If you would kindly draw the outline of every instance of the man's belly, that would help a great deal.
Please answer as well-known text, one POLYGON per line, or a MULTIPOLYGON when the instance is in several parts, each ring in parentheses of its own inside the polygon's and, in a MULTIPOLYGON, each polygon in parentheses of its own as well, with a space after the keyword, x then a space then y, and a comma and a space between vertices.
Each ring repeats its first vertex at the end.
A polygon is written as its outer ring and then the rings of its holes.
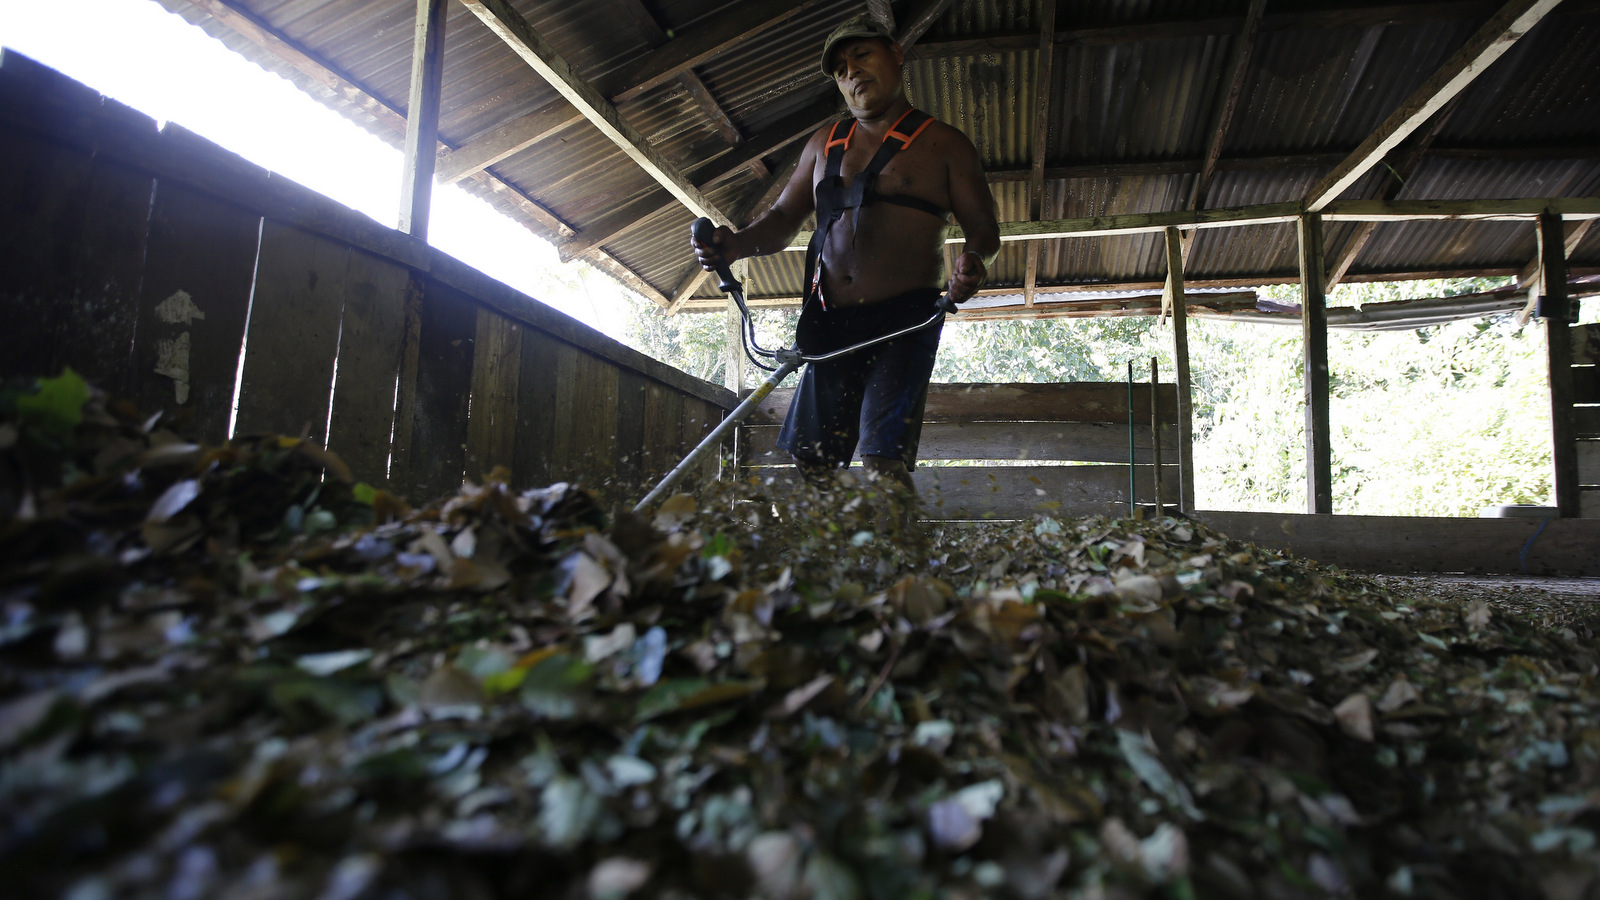
POLYGON ((919 288, 942 286, 942 256, 939 251, 943 223, 926 213, 895 207, 873 205, 860 222, 869 231, 857 232, 849 212, 832 229, 823 253, 823 295, 829 306, 848 307, 881 302, 919 288))

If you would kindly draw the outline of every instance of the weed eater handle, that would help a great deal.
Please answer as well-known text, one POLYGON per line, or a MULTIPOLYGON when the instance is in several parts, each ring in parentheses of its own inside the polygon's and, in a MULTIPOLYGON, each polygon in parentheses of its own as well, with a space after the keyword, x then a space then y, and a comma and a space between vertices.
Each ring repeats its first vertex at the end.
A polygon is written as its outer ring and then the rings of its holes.
MULTIPOLYGON (((714 242, 715 225, 712 220, 706 217, 700 217, 695 220, 691 227, 692 238, 695 242, 709 246, 715 246, 714 242)), ((724 263, 716 267, 715 271, 719 278, 719 289, 725 293, 730 293, 741 290, 741 284, 733 277, 729 265, 724 263)))

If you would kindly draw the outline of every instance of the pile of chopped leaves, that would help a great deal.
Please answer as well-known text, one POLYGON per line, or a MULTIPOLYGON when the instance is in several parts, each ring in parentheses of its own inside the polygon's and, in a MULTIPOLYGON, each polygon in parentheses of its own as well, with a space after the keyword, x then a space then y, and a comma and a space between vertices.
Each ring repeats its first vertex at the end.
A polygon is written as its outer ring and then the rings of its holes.
POLYGON ((340 462, 310 442, 269 435, 195 446, 67 375, 0 393, 0 863, 8 897, 610 898, 1487 897, 1580 899, 1600 896, 1600 714, 1592 614, 1550 628, 1490 603, 1444 603, 1230 540, 1182 518, 931 525, 921 540, 888 541, 874 529, 881 499, 870 484, 823 493, 744 481, 672 498, 651 518, 607 514, 588 493, 564 484, 520 492, 493 478, 419 510, 349 479, 340 462))

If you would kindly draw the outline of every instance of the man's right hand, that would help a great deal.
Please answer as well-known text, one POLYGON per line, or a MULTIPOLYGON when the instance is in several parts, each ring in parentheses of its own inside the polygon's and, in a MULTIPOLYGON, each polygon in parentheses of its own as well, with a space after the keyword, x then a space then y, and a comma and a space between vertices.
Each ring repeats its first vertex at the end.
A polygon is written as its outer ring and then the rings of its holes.
POLYGON ((718 226, 713 232, 710 244, 705 244, 691 239, 691 244, 698 263, 706 272, 713 272, 720 266, 727 266, 741 257, 737 252, 735 247, 736 241, 734 232, 726 226, 718 226))

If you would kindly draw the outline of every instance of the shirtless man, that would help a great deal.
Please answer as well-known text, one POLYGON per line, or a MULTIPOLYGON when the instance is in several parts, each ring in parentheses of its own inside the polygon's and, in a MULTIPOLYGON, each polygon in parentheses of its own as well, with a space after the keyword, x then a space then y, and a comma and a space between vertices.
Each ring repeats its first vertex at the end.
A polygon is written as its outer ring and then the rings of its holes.
MULTIPOLYGON (((862 15, 839 26, 824 43, 821 66, 842 93, 852 118, 819 130, 807 143, 794 175, 773 206, 740 232, 717 227, 709 245, 693 242, 698 261, 708 272, 741 258, 782 252, 811 214, 818 211, 818 239, 808 257, 807 290, 796 338, 803 353, 827 352, 928 320, 944 288, 957 304, 970 299, 983 284, 1000 245, 995 206, 973 144, 962 132, 912 109, 902 83, 903 50, 874 19, 862 15), (953 211, 967 241, 947 282, 940 282, 942 228, 953 211), (875 178, 860 178, 883 147, 888 159, 875 178), (828 172, 829 152, 843 149, 837 179, 828 172)), ((884 344, 806 367, 778 443, 814 481, 849 463, 859 444, 866 470, 910 487, 927 393, 942 323, 884 344)))

